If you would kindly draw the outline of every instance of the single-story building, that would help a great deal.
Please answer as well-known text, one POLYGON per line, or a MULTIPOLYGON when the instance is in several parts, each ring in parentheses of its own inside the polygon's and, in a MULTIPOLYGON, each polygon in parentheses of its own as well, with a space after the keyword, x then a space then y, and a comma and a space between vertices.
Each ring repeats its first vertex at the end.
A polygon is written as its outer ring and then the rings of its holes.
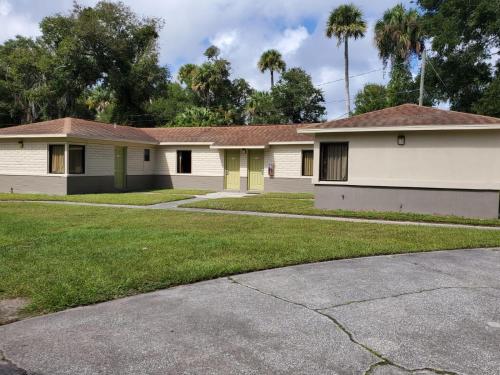
POLYGON ((140 190, 155 188, 198 188, 215 190, 307 192, 312 190, 313 136, 297 133, 297 125, 169 128, 138 128, 108 124, 71 118, 54 120, 0 129, 0 192, 62 194, 69 194, 140 190))
POLYGON ((0 192, 34 192, 54 194, 69 194, 137 190, 156 188, 200 188, 216 190, 255 191, 314 192, 318 208, 333 209, 391 211, 454 215, 471 217, 498 218, 500 207, 500 119, 406 104, 343 119, 317 124, 219 127, 165 128, 136 128, 68 118, 0 129, 0 192))
POLYGON ((301 127, 297 132, 315 136, 313 179, 316 207, 326 209, 365 210, 425 213, 487 218, 499 218, 500 164, 500 119, 496 118, 406 104, 344 119, 301 127))

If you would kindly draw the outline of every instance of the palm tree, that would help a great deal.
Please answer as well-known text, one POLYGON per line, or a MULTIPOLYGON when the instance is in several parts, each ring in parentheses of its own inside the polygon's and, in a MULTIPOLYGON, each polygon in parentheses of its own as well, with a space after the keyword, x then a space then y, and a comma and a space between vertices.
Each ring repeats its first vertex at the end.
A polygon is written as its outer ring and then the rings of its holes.
POLYGON ((420 55, 424 47, 423 43, 422 30, 418 12, 413 9, 407 11, 401 3, 386 11, 381 19, 376 22, 375 29, 375 43, 379 51, 379 55, 385 66, 389 60, 393 67, 397 64, 401 64, 408 61, 412 55, 420 55))
POLYGON ((385 68, 390 60, 391 66, 391 78, 388 85, 388 93, 387 98, 390 105, 396 105, 416 101, 415 85, 409 67, 409 63, 412 56, 419 56, 423 50, 424 46, 422 37, 423 33, 418 12, 415 10, 406 10, 402 4, 399 4, 394 7, 386 11, 381 19, 376 22, 374 39, 385 68))
POLYGON ((217 46, 213 45, 212 45, 206 49, 204 53, 208 60, 214 60, 218 58, 220 54, 220 50, 217 46))
POLYGON ((364 37, 367 27, 361 10, 353 4, 339 6, 331 12, 327 22, 326 35, 329 39, 333 37, 337 38, 337 46, 340 46, 343 41, 344 43, 345 78, 346 111, 348 115, 351 113, 350 103, 349 82, 349 67, 348 44, 349 37, 356 39, 364 37))
POLYGON ((280 52, 274 49, 271 49, 266 51, 262 54, 260 59, 258 63, 258 67, 263 74, 266 70, 270 70, 271 79, 271 88, 275 87, 274 86, 274 71, 282 73, 286 70, 286 65, 282 58, 282 56, 280 52))

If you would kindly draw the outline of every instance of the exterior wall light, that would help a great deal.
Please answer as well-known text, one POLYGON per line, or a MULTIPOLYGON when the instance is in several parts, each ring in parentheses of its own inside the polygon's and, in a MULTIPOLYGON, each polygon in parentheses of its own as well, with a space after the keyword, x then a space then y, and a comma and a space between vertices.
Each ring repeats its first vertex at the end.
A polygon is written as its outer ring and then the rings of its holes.
POLYGON ((399 135, 397 138, 397 144, 400 146, 404 146, 405 144, 405 136, 403 135, 399 135))
POLYGON ((24 141, 23 140, 19 140, 18 143, 19 144, 19 148, 23 149, 24 147, 24 141))

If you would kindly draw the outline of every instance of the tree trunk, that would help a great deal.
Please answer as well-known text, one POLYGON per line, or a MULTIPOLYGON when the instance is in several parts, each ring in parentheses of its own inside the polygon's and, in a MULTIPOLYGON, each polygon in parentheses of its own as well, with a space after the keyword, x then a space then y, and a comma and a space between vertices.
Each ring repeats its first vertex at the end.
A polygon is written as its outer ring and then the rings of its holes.
POLYGON ((345 78, 344 76, 345 84, 346 108, 346 112, 348 117, 350 117, 351 111, 350 102, 349 81, 349 67, 348 46, 348 38, 346 37, 344 41, 344 45, 345 49, 344 48, 345 69, 345 78))
POLYGON ((272 70, 270 70, 271 78, 271 90, 274 86, 274 71, 272 70))

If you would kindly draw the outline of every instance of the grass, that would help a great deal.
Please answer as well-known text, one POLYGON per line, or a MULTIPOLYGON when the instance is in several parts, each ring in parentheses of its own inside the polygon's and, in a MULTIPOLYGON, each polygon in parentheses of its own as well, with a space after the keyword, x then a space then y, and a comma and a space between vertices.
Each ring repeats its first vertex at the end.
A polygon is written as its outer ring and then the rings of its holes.
POLYGON ((355 218, 374 219, 396 221, 406 221, 459 224, 490 226, 500 226, 500 219, 477 219, 452 216, 443 216, 411 213, 391 212, 359 211, 333 210, 326 210, 315 208, 313 194, 307 193, 267 193, 265 194, 248 196, 241 198, 223 198, 184 204, 180 207, 214 209, 221 210, 249 211, 321 216, 325 216, 355 218))
POLYGON ((211 192, 207 190, 181 189, 163 189, 138 192, 114 193, 90 194, 59 196, 54 195, 34 194, 0 193, 0 201, 63 201, 93 203, 112 204, 137 205, 149 205, 192 198, 195 195, 202 195, 211 192))
POLYGON ((306 219, 289 219, 151 210, 51 205, 42 203, 2 202, 0 206, 0 300, 21 297, 27 298, 30 302, 23 312, 27 315, 35 315, 98 302, 186 283, 250 271, 310 262, 375 255, 448 249, 500 246, 500 231, 476 229, 464 229, 335 222, 306 219))

